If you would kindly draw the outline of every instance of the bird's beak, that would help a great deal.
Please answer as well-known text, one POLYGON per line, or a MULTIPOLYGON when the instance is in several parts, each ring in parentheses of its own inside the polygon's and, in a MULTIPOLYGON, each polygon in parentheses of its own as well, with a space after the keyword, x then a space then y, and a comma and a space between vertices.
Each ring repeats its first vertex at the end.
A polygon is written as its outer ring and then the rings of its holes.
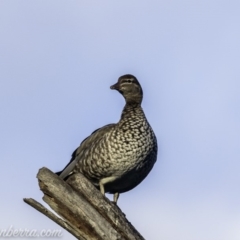
POLYGON ((117 81, 117 83, 111 86, 110 89, 115 90, 119 90, 119 83, 117 81))

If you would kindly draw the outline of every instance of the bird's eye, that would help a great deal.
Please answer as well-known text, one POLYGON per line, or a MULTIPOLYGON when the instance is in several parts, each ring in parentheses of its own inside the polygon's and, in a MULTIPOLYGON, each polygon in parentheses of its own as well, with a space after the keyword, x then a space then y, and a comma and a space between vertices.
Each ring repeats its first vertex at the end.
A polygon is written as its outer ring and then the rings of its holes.
POLYGON ((128 83, 132 83, 132 82, 129 78, 127 81, 128 83))

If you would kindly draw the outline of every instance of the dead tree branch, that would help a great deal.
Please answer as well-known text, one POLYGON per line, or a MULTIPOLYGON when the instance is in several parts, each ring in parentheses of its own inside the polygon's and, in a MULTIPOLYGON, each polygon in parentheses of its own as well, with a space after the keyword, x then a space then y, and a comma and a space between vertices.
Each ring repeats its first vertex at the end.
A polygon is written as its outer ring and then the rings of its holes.
POLYGON ((118 240, 122 239, 129 240, 144 240, 144 239, 131 224, 119 208, 104 196, 81 174, 76 174, 70 177, 67 182, 65 182, 47 168, 41 168, 37 175, 41 191, 44 193, 43 199, 61 218, 60 218, 52 212, 47 209, 42 205, 33 199, 24 199, 24 201, 39 211, 69 232, 78 239, 83 240, 118 240))

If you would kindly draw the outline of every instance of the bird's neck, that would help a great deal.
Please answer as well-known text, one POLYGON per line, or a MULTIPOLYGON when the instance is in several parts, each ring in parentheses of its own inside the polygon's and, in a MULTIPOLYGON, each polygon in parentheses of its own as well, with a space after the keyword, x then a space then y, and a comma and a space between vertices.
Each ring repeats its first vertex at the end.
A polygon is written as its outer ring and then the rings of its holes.
POLYGON ((141 104, 137 103, 126 103, 126 104, 122 112, 122 113, 121 117, 120 122, 123 122, 127 120, 128 119, 132 119, 132 120, 136 119, 136 120, 140 118, 145 118, 145 115, 141 106, 141 104))

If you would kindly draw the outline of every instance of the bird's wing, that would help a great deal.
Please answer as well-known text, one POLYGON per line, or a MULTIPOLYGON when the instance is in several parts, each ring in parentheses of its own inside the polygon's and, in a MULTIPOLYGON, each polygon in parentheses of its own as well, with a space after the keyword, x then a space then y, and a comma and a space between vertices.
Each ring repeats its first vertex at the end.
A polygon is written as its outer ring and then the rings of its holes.
POLYGON ((100 139, 116 125, 117 124, 108 124, 96 130, 89 136, 83 140, 78 148, 73 152, 72 157, 70 161, 62 171, 55 173, 58 175, 63 179, 64 179, 72 174, 72 172, 75 166, 77 161, 76 160, 77 156, 83 151, 88 148, 91 147, 92 144, 100 139))

